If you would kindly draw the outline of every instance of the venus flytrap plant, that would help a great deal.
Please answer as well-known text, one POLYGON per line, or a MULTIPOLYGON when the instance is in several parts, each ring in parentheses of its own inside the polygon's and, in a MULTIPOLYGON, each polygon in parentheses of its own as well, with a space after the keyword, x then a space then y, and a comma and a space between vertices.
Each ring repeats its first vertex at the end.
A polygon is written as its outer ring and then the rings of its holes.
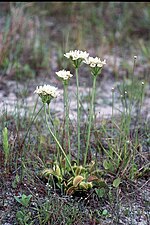
POLYGON ((96 90, 96 81, 98 76, 101 72, 102 68, 106 63, 106 61, 101 61, 100 58, 96 57, 95 58, 91 57, 89 57, 83 62, 89 65, 91 69, 91 73, 93 77, 93 82, 92 93, 92 97, 90 105, 89 119, 89 123, 88 127, 87 136, 86 147, 84 159, 84 166, 86 165, 88 152, 89 145, 90 139, 91 127, 94 114, 94 106, 96 90))
MULTIPOLYGON (((77 162, 74 162, 74 166, 71 163, 70 157, 67 156, 65 151, 60 144, 56 136, 53 132, 48 122, 48 121, 46 108, 48 104, 49 110, 49 115, 51 122, 52 120, 50 113, 50 103, 52 99, 57 97, 58 93, 57 88, 52 86, 48 85, 41 86, 36 88, 35 92, 40 96, 44 105, 45 117, 47 127, 50 133, 54 139, 61 152, 63 157, 64 157, 63 161, 57 159, 54 163, 52 168, 47 168, 42 171, 41 175, 50 180, 49 182, 53 181, 54 186, 56 185, 59 189, 69 195, 75 194, 77 192, 85 192, 92 188, 101 186, 101 179, 97 178, 97 173, 95 170, 95 161, 91 164, 87 164, 88 146, 89 148, 91 126, 92 124, 94 113, 94 105, 96 90, 96 80, 98 76, 101 72, 103 65, 106 64, 105 60, 101 61, 98 57, 95 58, 91 57, 87 58, 89 53, 78 51, 71 51, 70 53, 66 53, 66 57, 71 59, 76 70, 77 90, 77 105, 78 111, 77 111, 78 141, 77 162), (80 160, 80 116, 79 95, 79 91, 78 86, 79 88, 78 75, 78 69, 82 62, 86 63, 86 64, 90 65, 91 71, 93 77, 93 81, 92 98, 90 108, 89 123, 86 149, 86 153, 84 159, 84 166, 79 166, 80 160)), ((64 88, 64 108, 66 120, 66 126, 68 138, 68 145, 70 148, 69 125, 69 118, 68 95, 68 87, 69 79, 73 76, 70 71, 62 70, 56 73, 57 75, 63 82, 64 88)), ((71 155, 71 152, 68 154, 71 155)))
POLYGON ((66 168, 66 164, 63 162, 64 160, 60 163, 61 165, 61 169, 58 162, 56 161, 53 163, 51 168, 47 168, 42 171, 41 176, 48 180, 48 184, 54 188, 55 189, 56 185, 61 191, 61 193, 64 193, 68 195, 72 195, 76 194, 80 192, 84 193, 94 187, 98 187, 97 188, 101 187, 102 183, 104 184, 104 180, 103 182, 101 178, 99 178, 98 172, 95 168, 95 162, 93 161, 89 164, 86 165, 86 167, 80 166, 82 165, 78 166, 75 162, 73 166, 72 164, 72 169, 75 173, 73 174, 69 172, 71 171, 66 168))
POLYGON ((77 126, 78 142, 78 153, 77 160, 79 166, 80 160, 80 106, 79 89, 79 84, 78 71, 81 64, 82 64, 83 60, 86 60, 89 55, 89 53, 78 50, 74 50, 76 51, 71 51, 63 55, 67 58, 70 58, 72 62, 74 67, 75 67, 76 80, 77 90, 77 126))
POLYGON ((45 85, 43 86, 37 87, 35 91, 33 92, 36 93, 41 97, 41 98, 44 105, 45 118, 47 127, 50 133, 54 139, 56 143, 60 149, 67 162, 69 166, 72 171, 73 175, 74 173, 74 172, 72 168, 71 164, 64 150, 60 144, 56 136, 53 132, 49 125, 47 115, 46 109, 46 105, 50 106, 49 105, 52 99, 58 97, 59 93, 56 87, 49 85, 45 85))
POLYGON ((58 72, 56 72, 56 75, 62 80, 64 88, 64 105, 65 119, 66 123, 65 124, 67 136, 68 146, 69 154, 70 160, 71 158, 71 150, 70 139, 69 124, 69 109, 68 94, 68 86, 70 78, 73 76, 70 72, 71 71, 61 70, 58 72))

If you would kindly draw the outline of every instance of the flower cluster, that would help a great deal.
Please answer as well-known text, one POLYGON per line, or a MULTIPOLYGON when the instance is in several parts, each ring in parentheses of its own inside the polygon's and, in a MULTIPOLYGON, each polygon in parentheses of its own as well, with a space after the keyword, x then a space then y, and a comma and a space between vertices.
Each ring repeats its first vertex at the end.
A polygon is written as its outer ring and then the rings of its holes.
POLYGON ((63 55, 66 56, 64 57, 70 58, 74 61, 80 59, 86 59, 89 55, 90 54, 85 51, 84 52, 79 50, 76 50, 72 51, 71 49, 71 51, 63 55))
POLYGON ((50 85, 44 85, 42 86, 37 87, 39 86, 37 86, 35 91, 33 92, 36 93, 39 95, 42 95, 40 94, 45 95, 49 95, 54 98, 56 98, 58 95, 57 89, 59 89, 55 87, 50 85))
MULTIPOLYGON (((90 54, 85 51, 76 50, 72 50, 65 54, 64 55, 64 56, 71 59, 76 69, 80 66, 82 62, 86 63, 87 64, 91 67, 91 71, 94 76, 96 76, 99 74, 100 74, 102 67, 106 64, 106 60, 101 61, 101 59, 97 57, 91 57, 88 55, 90 54)), ((51 99, 54 98, 56 98, 59 94, 56 87, 49 85, 45 85, 41 86, 37 86, 35 91, 33 92, 36 93, 42 98, 43 103, 47 103, 49 104, 51 99)), ((68 80, 73 76, 70 72, 63 69, 57 72, 56 73, 56 74, 59 78, 63 80, 64 84, 68 85, 68 80)))
POLYGON ((61 70, 58 72, 56 72, 57 76, 64 80, 69 80, 73 75, 69 72, 71 71, 61 70))
POLYGON ((106 64, 106 60, 101 61, 100 58, 96 57, 95 58, 93 57, 89 57, 85 59, 84 62, 85 63, 89 65, 91 67, 100 67, 98 68, 104 67, 102 66, 106 64))
POLYGON ((41 86, 37 87, 39 86, 37 86, 35 91, 33 92, 39 95, 42 99, 42 102, 45 103, 49 104, 52 98, 54 98, 58 97, 59 93, 57 90, 58 88, 55 87, 50 85, 45 85, 41 86))
POLYGON ((84 52, 79 50, 73 50, 75 51, 71 51, 63 55, 66 57, 71 59, 75 68, 78 68, 81 64, 83 60, 87 60, 86 59, 89 55, 90 54, 85 51, 84 52))

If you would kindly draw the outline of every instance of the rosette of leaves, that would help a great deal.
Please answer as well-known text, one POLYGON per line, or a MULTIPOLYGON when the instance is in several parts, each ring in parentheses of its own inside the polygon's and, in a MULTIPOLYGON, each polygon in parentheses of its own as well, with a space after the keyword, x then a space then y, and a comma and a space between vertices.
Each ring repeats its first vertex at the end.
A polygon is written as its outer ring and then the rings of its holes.
POLYGON ((53 163, 52 168, 48 168, 44 169, 41 173, 42 177, 46 178, 48 181, 52 186, 56 186, 66 194, 69 195, 76 195, 79 193, 83 193, 87 192, 93 188, 96 188, 96 190, 102 187, 102 188, 106 187, 106 185, 105 181, 101 178, 102 174, 101 170, 96 170, 95 167, 95 162, 92 161, 89 165, 88 163, 84 168, 81 164, 79 167, 75 161, 72 167, 74 174, 72 174, 72 172, 70 168, 64 159, 63 161, 62 159, 60 164, 57 161, 53 163))
POLYGON ((69 180, 68 180, 66 184, 65 189, 67 195, 73 195, 78 192, 84 192, 92 188, 93 186, 92 182, 90 180, 89 182, 87 178, 88 176, 88 172, 87 168, 83 167, 84 166, 79 166, 75 165, 73 168, 75 171, 75 176, 71 176, 69 180))

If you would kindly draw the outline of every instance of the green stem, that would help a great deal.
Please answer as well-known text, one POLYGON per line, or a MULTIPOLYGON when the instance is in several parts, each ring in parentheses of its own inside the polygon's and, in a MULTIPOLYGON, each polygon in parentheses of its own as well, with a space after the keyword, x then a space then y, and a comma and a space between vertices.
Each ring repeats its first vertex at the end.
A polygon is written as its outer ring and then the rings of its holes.
POLYGON ((67 138, 68 144, 69 156, 71 160, 71 151, 70 140, 69 125, 69 110, 68 97, 68 93, 67 89, 68 85, 64 84, 64 105, 65 117, 66 121, 65 126, 66 129, 65 130, 67 134, 67 138))
POLYGON ((97 76, 94 76, 93 81, 92 96, 91 105, 90 103, 90 108, 89 123, 87 136, 86 149, 84 160, 84 167, 86 164, 88 152, 88 150, 90 139, 91 126, 92 122, 93 114, 94 104, 94 100, 96 88, 96 80, 97 76))
POLYGON ((47 126, 50 133, 54 139, 60 149, 64 156, 67 162, 70 167, 70 168, 72 172, 74 176, 75 174, 73 170, 70 162, 65 152, 60 144, 58 140, 52 131, 49 125, 47 117, 46 108, 46 104, 44 104, 44 108, 46 121, 47 126))
POLYGON ((76 78, 77 92, 77 127, 78 141, 78 151, 77 162, 79 166, 80 158, 80 107, 79 103, 80 105, 79 98, 79 85, 78 72, 78 68, 76 68, 76 78))
MULTIPOLYGON (((57 137, 57 132, 55 128, 55 125, 52 118, 50 111, 50 103, 48 106, 48 114, 52 125, 54 129, 55 136, 57 137)), ((60 153, 58 145, 56 145, 57 155, 57 156, 60 161, 60 153)))

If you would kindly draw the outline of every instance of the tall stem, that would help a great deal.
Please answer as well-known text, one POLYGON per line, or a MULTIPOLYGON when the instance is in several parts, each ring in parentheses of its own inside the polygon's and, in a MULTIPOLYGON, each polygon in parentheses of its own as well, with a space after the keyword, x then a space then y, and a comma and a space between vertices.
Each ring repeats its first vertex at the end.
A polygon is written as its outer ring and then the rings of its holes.
POLYGON ((78 72, 78 68, 76 68, 76 78, 77 92, 77 127, 78 141, 78 151, 77 162, 79 166, 80 158, 80 107, 79 103, 80 105, 79 98, 79 87, 78 72))
POLYGON ((64 84, 64 104, 65 118, 66 121, 65 126, 65 131, 67 134, 67 140, 68 144, 69 156, 71 160, 71 151, 70 140, 69 125, 69 111, 68 96, 68 89, 67 91, 68 85, 64 84))
POLYGON ((90 107, 90 108, 89 123, 87 136, 86 149, 84 160, 84 166, 86 165, 88 150, 90 139, 91 126, 92 122, 93 115, 94 113, 93 114, 94 110, 93 111, 94 107, 94 101, 96 89, 96 80, 97 76, 94 76, 93 81, 92 93, 92 97, 90 107))
POLYGON ((50 133, 54 139, 56 143, 60 149, 64 156, 67 162, 70 167, 70 168, 72 172, 74 176, 75 174, 73 170, 70 162, 65 152, 60 144, 58 140, 52 131, 49 125, 46 111, 46 104, 44 104, 45 117, 47 126, 50 133))
MULTIPOLYGON (((53 121, 50 111, 50 103, 48 106, 48 114, 52 125, 54 130, 55 135, 57 138, 57 132, 55 127, 55 123, 53 121)), ((60 161, 60 153, 58 145, 56 145, 57 156, 60 161)))

